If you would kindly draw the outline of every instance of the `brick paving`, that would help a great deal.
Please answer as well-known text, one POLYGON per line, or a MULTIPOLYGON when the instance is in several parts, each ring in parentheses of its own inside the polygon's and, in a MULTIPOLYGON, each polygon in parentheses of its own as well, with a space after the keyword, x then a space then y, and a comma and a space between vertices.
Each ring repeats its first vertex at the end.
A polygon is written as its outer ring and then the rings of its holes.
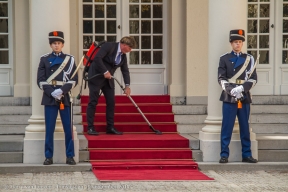
POLYGON ((16 191, 23 191, 27 192, 34 191, 95 191, 105 191, 109 192, 115 191, 136 192, 157 191, 161 192, 174 191, 184 192, 189 191, 231 191, 235 192, 238 191, 251 192, 249 191, 258 192, 269 192, 273 191, 278 192, 288 192, 288 171, 219 171, 207 170, 209 171, 202 171, 209 176, 214 178, 214 181, 152 181, 116 182, 101 182, 96 179, 92 172, 89 171, 85 172, 68 172, 44 173, 0 174, 0 191, 16 191))

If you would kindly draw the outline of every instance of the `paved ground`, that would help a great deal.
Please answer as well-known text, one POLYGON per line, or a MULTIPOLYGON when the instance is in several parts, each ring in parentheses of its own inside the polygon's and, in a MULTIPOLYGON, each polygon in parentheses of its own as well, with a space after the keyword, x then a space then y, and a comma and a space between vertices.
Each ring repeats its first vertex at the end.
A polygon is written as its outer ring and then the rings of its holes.
POLYGON ((234 191, 232 192, 241 191, 249 192, 254 191, 268 192, 275 191, 288 192, 288 171, 217 171, 207 170, 209 171, 202 171, 209 176, 214 178, 216 181, 184 181, 162 182, 99 182, 95 177, 91 171, 83 172, 69 172, 47 173, 0 174, 0 191, 30 191, 47 191, 51 192, 58 191, 115 191, 136 192, 161 191, 165 192, 170 191, 177 192, 192 191, 234 191))

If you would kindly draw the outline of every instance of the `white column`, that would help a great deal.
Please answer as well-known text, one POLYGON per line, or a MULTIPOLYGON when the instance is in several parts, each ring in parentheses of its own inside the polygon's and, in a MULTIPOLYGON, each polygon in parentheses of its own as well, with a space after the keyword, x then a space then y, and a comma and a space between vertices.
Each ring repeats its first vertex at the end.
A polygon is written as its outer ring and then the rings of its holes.
MULTIPOLYGON (((69 0, 30 0, 30 53, 31 72, 32 106, 32 115, 28 121, 30 123, 26 128, 24 142, 24 152, 23 163, 43 163, 45 158, 44 151, 45 132, 44 115, 44 108, 41 104, 42 96, 42 91, 38 88, 36 80, 37 78, 37 71, 41 55, 51 52, 51 50, 48 39, 48 33, 55 30, 63 31, 64 35, 65 43, 63 51, 65 53, 70 53, 70 27, 69 4, 69 0)), ((54 163, 65 163, 66 159, 65 150, 65 139, 62 124, 58 114, 54 137, 54 152, 53 159, 54 163)), ((75 161, 79 161, 79 142, 74 126, 74 137, 75 161)))
MULTIPOLYGON (((208 115, 205 121, 206 125, 199 133, 200 147, 203 153, 203 161, 219 161, 220 157, 220 135, 222 120, 222 102, 219 100, 222 90, 217 81, 217 74, 220 56, 225 53, 231 51, 231 46, 229 40, 229 32, 233 29, 244 29, 246 35, 247 31, 247 1, 243 0, 237 2, 229 0, 220 0, 222 1, 209 0, 209 35, 208 64, 209 68, 208 93, 208 115)), ((238 121, 235 124, 231 142, 229 147, 230 149, 230 154, 229 161, 242 161, 241 148, 241 144, 239 134, 238 121)), ((253 156, 257 158, 258 154, 257 151, 257 143, 255 140, 255 134, 251 132, 252 150, 253 156)), ((245 52, 245 44, 242 51, 245 52)))

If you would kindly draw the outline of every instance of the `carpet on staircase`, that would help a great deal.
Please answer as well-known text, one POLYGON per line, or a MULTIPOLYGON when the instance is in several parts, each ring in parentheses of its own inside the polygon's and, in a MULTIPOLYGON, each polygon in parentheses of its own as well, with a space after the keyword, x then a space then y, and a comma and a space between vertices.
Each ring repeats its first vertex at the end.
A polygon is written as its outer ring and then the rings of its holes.
POLYGON ((198 170, 198 164, 193 161, 192 152, 189 146, 189 140, 183 137, 177 133, 177 126, 175 122, 169 95, 142 95, 131 96, 154 128, 161 131, 163 135, 156 135, 150 128, 142 116, 126 95, 118 95, 114 97, 116 102, 115 109, 115 127, 120 131, 125 133, 122 135, 109 135, 105 134, 106 128, 106 109, 105 98, 101 95, 96 110, 94 126, 101 135, 97 136, 86 135, 87 127, 86 111, 89 98, 88 96, 82 96, 81 101, 81 110, 83 126, 83 132, 88 141, 88 148, 93 172, 100 181, 125 181, 129 180, 148 181, 159 180, 163 181, 184 180, 213 180, 198 170))

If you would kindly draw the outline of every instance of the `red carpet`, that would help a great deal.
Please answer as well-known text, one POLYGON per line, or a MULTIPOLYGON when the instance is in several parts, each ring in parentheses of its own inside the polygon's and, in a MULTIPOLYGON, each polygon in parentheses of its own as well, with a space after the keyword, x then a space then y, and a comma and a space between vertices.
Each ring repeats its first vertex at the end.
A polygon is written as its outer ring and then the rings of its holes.
POLYGON ((162 131, 163 135, 157 135, 152 132, 146 122, 129 99, 125 96, 116 96, 115 119, 115 126, 119 131, 123 131, 125 135, 109 135, 105 134, 106 126, 106 119, 105 114, 106 108, 104 96, 100 97, 94 124, 97 131, 102 133, 98 136, 91 136, 86 134, 87 129, 86 112, 88 100, 88 96, 82 96, 81 103, 83 130, 88 141, 88 149, 90 153, 90 160, 93 172, 100 181, 122 181, 133 180, 150 181, 157 180, 162 181, 185 180, 214 180, 198 171, 198 165, 192 159, 192 152, 189 146, 189 140, 181 136, 177 132, 177 126, 174 121, 174 116, 170 102, 170 96, 166 95, 144 96, 131 96, 156 130, 162 131))

